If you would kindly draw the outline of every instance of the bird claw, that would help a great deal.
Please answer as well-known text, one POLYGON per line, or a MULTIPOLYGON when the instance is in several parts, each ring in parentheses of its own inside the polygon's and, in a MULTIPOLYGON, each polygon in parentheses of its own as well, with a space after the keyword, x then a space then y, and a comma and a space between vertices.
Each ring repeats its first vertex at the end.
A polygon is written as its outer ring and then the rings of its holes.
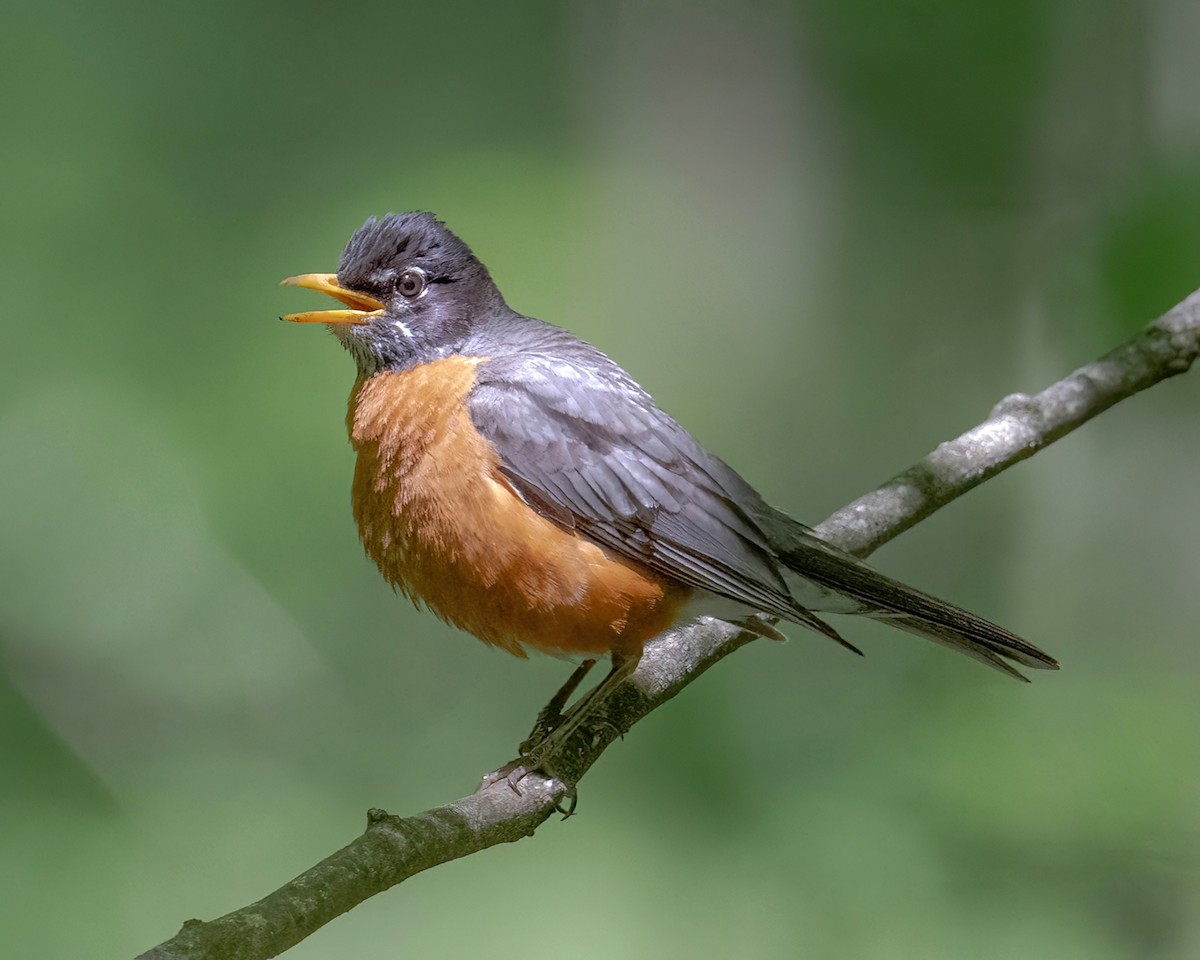
POLYGON ((556 799, 554 807, 555 812, 561 814, 561 819, 565 821, 575 814, 577 807, 578 799, 576 789, 574 785, 566 785, 566 791, 556 799), (565 808, 563 804, 564 799, 570 802, 565 808))
POLYGON ((483 777, 480 789, 486 789, 503 780, 516 795, 521 796, 520 783, 528 774, 539 773, 561 785, 564 790, 556 795, 554 809, 566 819, 575 814, 577 803, 576 785, 572 779, 558 775, 551 762, 579 729, 585 719, 591 719, 597 726, 621 736, 621 730, 605 718, 594 716, 596 705, 603 703, 610 690, 624 680, 636 666, 639 659, 613 654, 613 668, 604 680, 568 708, 566 704, 584 677, 595 664, 594 660, 585 660, 545 707, 540 711, 528 736, 520 745, 518 758, 483 777))
POLYGON ((538 761, 527 755, 522 756, 483 776, 479 789, 481 792, 500 782, 505 782, 515 795, 523 796, 520 784, 529 774, 540 773, 553 784, 561 785, 563 789, 556 797, 553 808, 564 820, 574 815, 578 801, 577 790, 574 784, 560 777, 543 761, 538 761))
POLYGON ((517 762, 509 772, 505 779, 507 784, 514 794, 520 796, 521 792, 519 788, 519 783, 528 775, 529 771, 525 764, 517 762))
POLYGON ((477 792, 481 792, 502 781, 506 781, 511 790, 520 797, 521 793, 518 785, 531 771, 522 760, 518 758, 483 776, 477 792))

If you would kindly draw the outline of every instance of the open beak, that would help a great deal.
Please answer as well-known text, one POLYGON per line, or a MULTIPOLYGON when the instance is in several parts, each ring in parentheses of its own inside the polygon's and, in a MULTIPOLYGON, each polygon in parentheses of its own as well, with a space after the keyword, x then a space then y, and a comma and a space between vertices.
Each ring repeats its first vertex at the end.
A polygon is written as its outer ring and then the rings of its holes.
POLYGON ((297 286, 326 293, 347 305, 351 309, 337 309, 297 313, 284 316, 280 319, 293 322, 320 322, 332 324, 365 324, 384 311, 384 303, 369 295, 345 289, 338 284, 336 274, 319 274, 315 273, 290 277, 281 281, 281 285, 297 286))

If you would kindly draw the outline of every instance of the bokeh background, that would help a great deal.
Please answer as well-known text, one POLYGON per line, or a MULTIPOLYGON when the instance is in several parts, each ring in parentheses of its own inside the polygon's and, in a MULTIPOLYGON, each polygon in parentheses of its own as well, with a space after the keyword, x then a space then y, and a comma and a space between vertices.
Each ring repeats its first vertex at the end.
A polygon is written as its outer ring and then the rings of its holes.
MULTIPOLYGON (((172 935, 186 917, 212 918, 261 896, 357 834, 371 805, 411 813, 469 792, 480 774, 505 760, 567 667, 549 658, 518 662, 415 612, 384 585, 359 549, 347 506, 351 460, 342 425, 351 362, 320 329, 281 326, 278 314, 318 306, 308 294, 275 286, 287 274, 332 269, 347 235, 369 214, 431 208, 475 246, 515 308, 568 326, 619 358, 666 406, 777 503, 813 523, 982 418, 1006 392, 1037 389, 1108 350, 1200 284, 1200 9, 1188 0, 851 0, 571 3, 88 3, 8 4, 3 35, 2 247, 7 302, 0 366, 0 906, 6 957, 130 956, 172 935)), ((801 631, 789 645, 757 644, 724 663, 615 747, 585 781, 577 819, 414 879, 331 924, 288 957, 517 957, 545 949, 578 957, 1179 958, 1200 956, 1200 652, 1200 372, 1155 387, 940 513, 874 556, 880 568, 1000 620, 1061 657, 1065 670, 1023 688, 942 650, 871 624, 844 624, 865 662, 801 631)))

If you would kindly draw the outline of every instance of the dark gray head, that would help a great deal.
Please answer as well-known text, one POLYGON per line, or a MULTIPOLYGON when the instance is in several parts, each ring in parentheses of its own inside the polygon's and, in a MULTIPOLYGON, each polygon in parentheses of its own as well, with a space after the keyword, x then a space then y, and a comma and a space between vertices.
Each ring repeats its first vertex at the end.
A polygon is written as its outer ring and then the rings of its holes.
POLYGON ((464 243, 430 213, 414 212, 369 219, 352 235, 341 256, 336 275, 310 274, 283 281, 329 293, 353 309, 294 314, 284 319, 325 322, 356 360, 360 373, 368 376, 382 369, 402 368, 457 352, 474 327, 504 308, 504 301, 485 268, 464 243))

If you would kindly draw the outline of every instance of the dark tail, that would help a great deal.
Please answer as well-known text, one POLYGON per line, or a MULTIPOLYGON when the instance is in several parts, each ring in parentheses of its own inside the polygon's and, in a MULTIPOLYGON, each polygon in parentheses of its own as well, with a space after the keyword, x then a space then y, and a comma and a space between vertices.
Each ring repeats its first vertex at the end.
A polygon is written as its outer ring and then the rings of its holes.
POLYGON ((1020 680, 1027 680, 1009 661, 1034 669, 1058 669, 1057 660, 1002 627, 962 609, 880 574, 863 562, 815 536, 807 527, 779 513, 768 528, 774 538, 782 533, 787 537, 782 548, 777 547, 779 558, 790 570, 828 590, 849 597, 863 605, 862 614, 956 650, 1020 680))

